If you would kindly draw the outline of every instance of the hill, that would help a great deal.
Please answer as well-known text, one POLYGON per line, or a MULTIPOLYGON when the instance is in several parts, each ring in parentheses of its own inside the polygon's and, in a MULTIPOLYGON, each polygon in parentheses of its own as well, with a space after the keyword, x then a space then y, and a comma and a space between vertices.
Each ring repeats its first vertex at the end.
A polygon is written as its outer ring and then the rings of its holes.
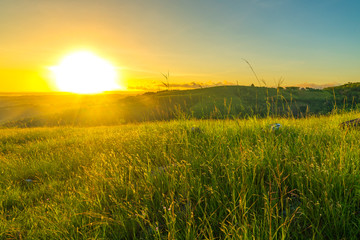
POLYGON ((336 101, 347 108, 351 106, 353 106, 359 103, 360 97, 360 83, 348 83, 343 85, 335 87, 327 88, 324 90, 327 91, 332 92, 335 96, 336 97, 336 101))
POLYGON ((181 90, 150 92, 136 96, 124 96, 115 94, 84 96, 79 95, 59 96, 36 96, 16 97, 16 106, 6 105, 0 106, 0 115, 3 121, 3 126, 10 127, 57 126, 62 125, 90 126, 101 125, 114 125, 123 123, 149 121, 157 121, 184 118, 208 119, 243 118, 255 116, 259 117, 274 116, 284 116, 299 117, 331 113, 334 107, 346 109, 356 109, 360 100, 358 85, 353 84, 323 90, 293 87, 281 88, 252 87, 248 86, 224 86, 190 90, 181 90))

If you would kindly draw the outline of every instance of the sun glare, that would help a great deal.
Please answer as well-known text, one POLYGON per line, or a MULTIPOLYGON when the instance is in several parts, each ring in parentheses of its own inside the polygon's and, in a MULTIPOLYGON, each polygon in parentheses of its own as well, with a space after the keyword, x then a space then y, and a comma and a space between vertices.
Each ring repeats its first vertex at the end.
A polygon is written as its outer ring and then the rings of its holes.
POLYGON ((117 82, 118 78, 117 70, 107 61, 89 52, 82 51, 73 53, 65 57, 58 66, 54 66, 50 68, 54 76, 57 87, 60 91, 84 94, 100 93, 106 91, 123 89, 117 82))

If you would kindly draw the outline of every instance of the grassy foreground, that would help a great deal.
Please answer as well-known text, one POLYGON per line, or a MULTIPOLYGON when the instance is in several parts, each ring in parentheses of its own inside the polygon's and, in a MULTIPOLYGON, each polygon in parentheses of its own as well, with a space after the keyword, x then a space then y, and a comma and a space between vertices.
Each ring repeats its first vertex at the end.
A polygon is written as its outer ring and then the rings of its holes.
POLYGON ((357 113, 325 117, 301 119, 228 120, 178 121, 126 125, 117 127, 5 129, 0 129, 0 239, 312 239, 358 239, 360 235, 360 131, 339 129, 338 123, 358 117, 357 113), (282 124, 279 130, 271 131, 268 125, 277 122, 282 124))

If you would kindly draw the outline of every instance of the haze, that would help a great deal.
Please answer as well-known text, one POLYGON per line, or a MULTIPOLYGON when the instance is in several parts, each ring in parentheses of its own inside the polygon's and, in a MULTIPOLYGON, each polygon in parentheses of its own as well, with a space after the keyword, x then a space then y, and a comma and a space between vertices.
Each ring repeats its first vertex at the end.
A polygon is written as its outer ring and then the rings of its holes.
POLYGON ((72 52, 82 50, 93 51, 116 66, 122 77, 121 81, 128 90, 157 90, 162 88, 163 73, 170 73, 169 85, 175 88, 192 88, 203 86, 239 84, 243 85, 258 84, 246 63, 242 59, 248 60, 253 66, 260 78, 265 80, 268 85, 274 85, 281 77, 286 85, 309 85, 317 86, 359 81, 360 71, 360 19, 359 15, 360 3, 356 1, 322 0, 314 1, 270 0, 234 1, 198 0, 168 1, 162 0, 102 1, 84 0, 72 1, 66 0, 38 1, 16 0, 1 0, 0 5, 0 92, 34 92, 57 91, 49 75, 48 67, 58 64, 61 58, 72 52))

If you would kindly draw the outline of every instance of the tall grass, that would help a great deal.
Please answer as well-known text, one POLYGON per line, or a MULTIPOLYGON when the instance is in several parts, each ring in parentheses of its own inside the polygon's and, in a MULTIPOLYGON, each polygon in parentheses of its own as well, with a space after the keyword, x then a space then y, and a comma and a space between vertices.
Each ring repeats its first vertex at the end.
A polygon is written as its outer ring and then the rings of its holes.
POLYGON ((357 116, 357 112, 299 119, 274 118, 239 120, 180 120, 167 122, 132 124, 114 127, 77 128, 73 127, 21 129, 0 129, 0 238, 5 239, 358 239, 360 230, 360 164, 359 131, 339 129, 338 123, 357 116), (269 125, 276 122, 282 125, 278 130, 270 130, 269 125))

